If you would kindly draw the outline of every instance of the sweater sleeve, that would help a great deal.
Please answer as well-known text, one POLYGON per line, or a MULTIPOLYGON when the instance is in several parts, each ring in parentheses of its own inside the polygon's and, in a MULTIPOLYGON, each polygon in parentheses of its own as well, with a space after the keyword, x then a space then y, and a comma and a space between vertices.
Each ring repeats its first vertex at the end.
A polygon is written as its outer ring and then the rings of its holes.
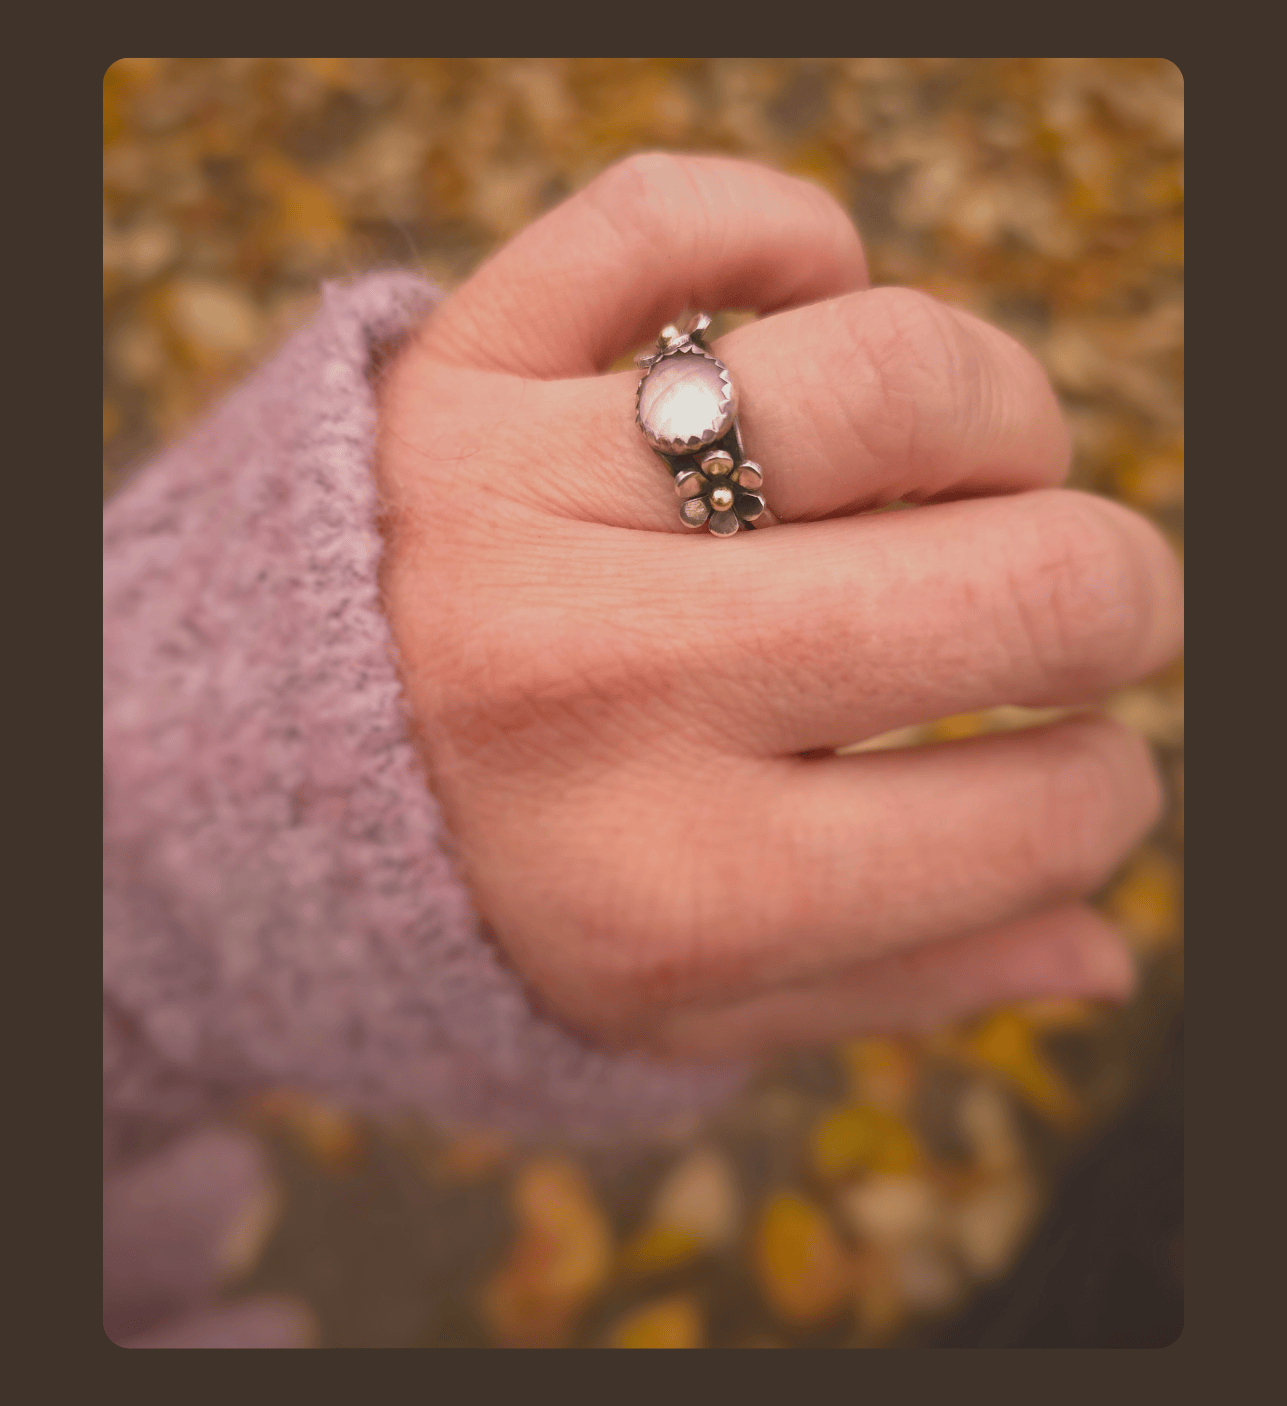
POLYGON ((105 660, 105 1142, 109 1164, 164 1139, 232 1100, 269 1085, 307 1089, 369 1111, 411 1109, 444 1123, 492 1124, 520 1132, 593 1133, 652 1123, 711 1104, 734 1088, 742 1072, 732 1066, 679 1068, 596 1050, 537 1011, 482 929, 446 852, 440 816, 409 740, 391 635, 379 603, 373 361, 433 310, 436 290, 410 273, 384 272, 324 289, 320 315, 180 444, 133 478, 105 509, 104 608, 105 660))

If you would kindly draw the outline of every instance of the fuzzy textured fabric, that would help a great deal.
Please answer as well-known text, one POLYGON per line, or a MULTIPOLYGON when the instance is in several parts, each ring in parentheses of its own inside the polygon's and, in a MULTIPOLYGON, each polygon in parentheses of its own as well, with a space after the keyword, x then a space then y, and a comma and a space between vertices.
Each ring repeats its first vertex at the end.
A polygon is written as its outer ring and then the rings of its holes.
POLYGON ((583 1134, 646 1126, 726 1097, 742 1075, 735 1067, 682 1069, 596 1050, 539 1013, 483 932, 444 849, 440 817, 408 738, 393 646, 379 598, 373 359, 430 314, 439 294, 409 272, 384 272, 325 289, 320 315, 187 438, 132 480, 105 508, 105 1151, 109 1167, 157 1145, 233 1100, 266 1086, 293 1086, 371 1111, 416 1110, 440 1122, 583 1134))

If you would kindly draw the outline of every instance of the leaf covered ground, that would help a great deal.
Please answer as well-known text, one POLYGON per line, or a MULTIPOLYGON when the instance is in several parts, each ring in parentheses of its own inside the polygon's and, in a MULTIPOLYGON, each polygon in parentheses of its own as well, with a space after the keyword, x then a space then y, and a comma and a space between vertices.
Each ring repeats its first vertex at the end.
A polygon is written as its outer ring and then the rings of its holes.
MULTIPOLYGON (((391 263, 418 268, 450 287, 526 223, 619 157, 640 148, 731 152, 816 179, 854 213, 875 282, 917 285, 996 322, 1024 341, 1047 366, 1075 432, 1074 483, 1149 513, 1180 551, 1183 525, 1183 99, 1180 73, 1165 60, 185 60, 120 60, 104 82, 105 494, 188 424, 313 312, 320 280, 391 263)), ((1136 1001, 1113 1013, 1074 1001, 1008 1007, 916 1040, 869 1040, 781 1062, 716 1117, 646 1145, 593 1150, 513 1145, 486 1132, 364 1121, 281 1089, 242 1114, 272 1149, 283 1193, 230 1260, 229 1297, 267 1288, 299 1294, 314 1308, 325 1345, 871 1346, 910 1341, 1007 1274, 1073 1159, 1137 1090, 1180 1003, 1184 676, 1179 666, 1107 699, 1107 708, 1152 741, 1168 783, 1167 817, 1099 896, 1138 954, 1143 975, 1136 1001)), ((1042 716, 1006 708, 939 721, 885 740, 899 745, 1026 725, 1042 716)))

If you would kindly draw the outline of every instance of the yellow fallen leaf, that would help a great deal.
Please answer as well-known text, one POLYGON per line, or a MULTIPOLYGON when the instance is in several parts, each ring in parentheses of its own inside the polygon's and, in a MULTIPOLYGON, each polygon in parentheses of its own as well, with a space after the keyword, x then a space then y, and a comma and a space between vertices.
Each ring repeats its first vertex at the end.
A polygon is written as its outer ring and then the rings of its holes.
MULTIPOLYGON (((441 147, 434 147, 426 157, 422 170, 422 177, 437 217, 444 220, 468 218, 469 209, 470 181, 459 160, 448 150, 441 147)), ((632 354, 619 369, 627 369, 634 364, 632 354)))
POLYGON ((621 1268, 630 1273, 650 1273, 672 1268, 691 1261, 700 1255, 704 1247, 696 1234, 690 1229, 672 1225, 660 1224, 646 1227, 624 1245, 618 1258, 621 1268))
POLYGON ((320 253, 327 253, 342 242, 346 233, 346 225, 336 193, 278 153, 268 151, 258 155, 250 165, 249 176, 255 189, 270 202, 271 208, 258 231, 259 240, 270 256, 279 256, 296 249, 305 249, 320 253))
POLYGON ((812 181, 821 186, 839 199, 845 198, 849 173, 843 164, 837 161, 833 154, 820 144, 816 144, 795 153, 787 164, 787 169, 793 174, 812 181))
POLYGON ((1098 1023, 1104 1018, 1102 1007, 1080 998, 1051 997, 1034 999, 1016 1004, 1015 1010, 1035 1030, 1063 1030, 1078 1029, 1098 1023))
POLYGON ((912 1171, 921 1161, 920 1149, 913 1135, 902 1120, 885 1110, 867 1105, 855 1105, 834 1110, 816 1126, 810 1139, 813 1167, 826 1181, 837 1181, 864 1171, 898 1173, 912 1171))
POLYGON ((1143 508, 1155 508, 1176 506, 1184 502, 1184 470, 1182 454, 1172 452, 1167 454, 1143 453, 1125 459, 1116 466, 1116 477, 1120 494, 1128 502, 1143 508))
POLYGON ((1171 207, 1184 203, 1184 172, 1183 163, 1177 160, 1155 170, 1146 183, 1146 193, 1151 204, 1162 207, 1171 207))
POLYGON ((931 734, 935 740, 948 741, 966 738, 980 734, 988 728, 985 716, 980 713, 968 713, 953 716, 939 720, 932 725, 931 734))
POLYGON ((103 137, 104 147, 109 146, 123 135, 126 127, 121 113, 121 105, 118 85, 113 82, 110 70, 104 81, 103 96, 103 137))
POLYGON ((116 60, 107 70, 103 80, 103 138, 105 148, 126 134, 129 127, 128 98, 135 93, 146 88, 158 78, 162 61, 155 59, 140 59, 125 58, 116 60))
POLYGON ((1183 215, 1178 215, 1154 225, 1147 236, 1146 249, 1140 250, 1152 262, 1163 267, 1183 265, 1185 249, 1185 229, 1183 215))
POLYGON ((695 1299, 688 1295, 676 1295, 647 1304, 626 1315, 615 1324, 608 1334, 608 1346, 615 1348, 648 1349, 671 1348, 699 1348, 704 1346, 704 1330, 701 1310, 695 1299))
POLYGON ((1108 896, 1106 911, 1123 929, 1127 940, 1136 951, 1152 952, 1168 945, 1177 937, 1179 928, 1180 878, 1178 866, 1162 852, 1150 846, 1140 851, 1108 896))
POLYGON ((317 1165, 334 1174, 346 1175, 357 1169, 366 1150, 366 1136, 361 1124, 344 1109, 293 1090, 277 1089, 262 1094, 250 1112, 255 1122, 274 1124, 284 1129, 299 1148, 317 1165))
POLYGON ((483 1288, 480 1308, 496 1341, 504 1346, 553 1347, 565 1344, 578 1313, 609 1276, 612 1250, 609 1226, 582 1171, 564 1158, 544 1157, 530 1162, 519 1173, 511 1194, 519 1227, 517 1237, 504 1263, 483 1288))
POLYGON ((851 1043, 841 1048, 841 1058, 847 1069, 852 1093, 855 1099, 894 1114, 905 1112, 916 1090, 919 1061, 909 1042, 887 1038, 872 1038, 851 1043))
POLYGON ((972 1061, 1002 1074, 1034 1108, 1053 1122, 1064 1124, 1075 1122, 1081 1111, 1079 1102, 1048 1061, 1034 1039, 1032 1027, 1014 1010, 1007 1009, 996 1012, 965 1038, 965 1052, 972 1061))
POLYGON ((338 87, 346 86, 348 79, 346 61, 338 58, 304 58, 297 61, 300 66, 328 85, 338 87))
POLYGON ((822 1210, 803 1196, 790 1192, 779 1192, 766 1203, 758 1219, 753 1238, 753 1262, 757 1280, 768 1302, 783 1320, 799 1325, 815 1323, 827 1318, 845 1302, 851 1289, 851 1270, 848 1257, 822 1210))

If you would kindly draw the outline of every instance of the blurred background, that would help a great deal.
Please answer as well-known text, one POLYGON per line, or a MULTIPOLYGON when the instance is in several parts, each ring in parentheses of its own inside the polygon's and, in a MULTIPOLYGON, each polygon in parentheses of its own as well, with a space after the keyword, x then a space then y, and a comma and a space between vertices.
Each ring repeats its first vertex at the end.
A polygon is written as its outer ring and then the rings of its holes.
MULTIPOLYGON (((1138 954, 1139 996, 1121 1011, 1075 1002, 1017 1004, 918 1039, 862 1041, 782 1061, 718 1115, 645 1143, 593 1149, 515 1144, 486 1131, 363 1119, 281 1088, 237 1115, 271 1155, 278 1192, 234 1257, 223 1295, 288 1292, 312 1307, 324 1346, 1163 1346, 1183 1325, 1180 874, 1183 836, 1182 667, 1109 698, 1106 707, 1152 742, 1168 785, 1167 816, 1098 897, 1138 954)), ((1183 77, 1167 60, 717 60, 147 59, 118 61, 104 77, 104 496, 313 314, 321 281, 391 264, 415 268, 450 288, 515 232, 620 157, 640 148, 727 152, 810 177, 852 210, 875 282, 915 285, 1003 325, 1045 363, 1076 433, 1073 483, 1146 512, 1182 550, 1183 77)), ((1001 708, 903 731, 901 744, 1023 725, 1032 713, 1001 708)))

